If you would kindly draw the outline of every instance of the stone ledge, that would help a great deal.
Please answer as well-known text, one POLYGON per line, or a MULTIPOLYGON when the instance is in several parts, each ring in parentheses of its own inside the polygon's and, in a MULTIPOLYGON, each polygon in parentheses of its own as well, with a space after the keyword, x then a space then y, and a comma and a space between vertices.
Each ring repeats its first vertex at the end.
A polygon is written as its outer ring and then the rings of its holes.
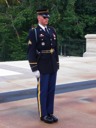
POLYGON ((92 39, 96 39, 96 34, 89 34, 85 35, 85 38, 92 39))

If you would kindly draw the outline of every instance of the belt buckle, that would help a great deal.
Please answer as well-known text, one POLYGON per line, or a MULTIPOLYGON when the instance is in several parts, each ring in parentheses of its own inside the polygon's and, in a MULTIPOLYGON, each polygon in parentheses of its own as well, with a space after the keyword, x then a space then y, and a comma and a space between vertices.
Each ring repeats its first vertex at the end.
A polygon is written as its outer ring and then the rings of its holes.
POLYGON ((54 51, 55 50, 51 48, 50 51, 50 52, 52 55, 54 51))

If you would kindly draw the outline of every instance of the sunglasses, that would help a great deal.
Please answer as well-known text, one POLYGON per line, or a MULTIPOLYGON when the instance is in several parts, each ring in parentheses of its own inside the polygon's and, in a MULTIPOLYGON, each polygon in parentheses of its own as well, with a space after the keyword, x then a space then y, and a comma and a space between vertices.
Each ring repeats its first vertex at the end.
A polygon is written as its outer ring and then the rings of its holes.
POLYGON ((48 18, 49 20, 50 15, 44 15, 43 13, 42 17, 45 19, 48 18))
POLYGON ((48 18, 49 20, 49 17, 41 16, 45 19, 48 18))

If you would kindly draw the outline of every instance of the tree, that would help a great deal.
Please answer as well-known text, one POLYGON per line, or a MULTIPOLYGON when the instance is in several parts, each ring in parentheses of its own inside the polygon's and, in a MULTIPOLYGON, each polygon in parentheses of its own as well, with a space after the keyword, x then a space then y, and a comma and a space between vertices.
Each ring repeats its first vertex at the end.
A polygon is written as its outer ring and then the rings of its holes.
POLYGON ((75 11, 79 17, 79 21, 81 21, 84 25, 83 31, 85 32, 83 32, 84 34, 84 35, 88 33, 96 33, 96 28, 95 30, 96 26, 96 16, 95 18, 96 12, 96 1, 92 0, 76 0, 75 7, 75 11))
MULTIPOLYGON (((0 61, 11 60, 19 60, 26 59, 27 49, 27 45, 26 38, 28 34, 28 29, 29 31, 30 27, 38 25, 37 24, 36 13, 36 9, 41 5, 48 6, 50 14, 49 26, 50 25, 51 27, 51 25, 56 29, 59 45, 63 45, 66 49, 68 44, 68 48, 70 44, 70 49, 76 49, 76 45, 74 43, 78 40, 84 39, 84 36, 88 33, 96 33, 95 29, 96 27, 96 16, 95 18, 96 10, 96 2, 93 0, 46 0, 42 2, 42 0, 0 0, 0 61), (69 43, 70 42, 71 42, 73 43, 69 43)), ((77 52, 80 53, 80 51, 77 52)), ((79 47, 81 46, 80 44, 79 47)))

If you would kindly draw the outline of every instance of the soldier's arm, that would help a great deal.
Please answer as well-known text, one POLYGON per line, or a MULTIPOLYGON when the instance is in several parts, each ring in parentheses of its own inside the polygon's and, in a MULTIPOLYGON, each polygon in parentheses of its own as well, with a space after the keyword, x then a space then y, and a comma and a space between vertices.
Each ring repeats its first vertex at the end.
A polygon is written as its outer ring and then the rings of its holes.
POLYGON ((58 67, 59 69, 59 60, 58 51, 58 47, 57 38, 57 34, 55 29, 53 27, 53 30, 56 36, 56 47, 55 47, 56 59, 58 67))
POLYGON ((28 58, 30 66, 33 72, 39 69, 37 67, 37 62, 36 49, 36 42, 35 33, 34 29, 32 29, 29 31, 28 40, 28 58))
POLYGON ((55 48, 56 52, 56 59, 58 67, 59 70, 59 62, 58 49, 57 38, 57 34, 56 36, 56 50, 55 48))

